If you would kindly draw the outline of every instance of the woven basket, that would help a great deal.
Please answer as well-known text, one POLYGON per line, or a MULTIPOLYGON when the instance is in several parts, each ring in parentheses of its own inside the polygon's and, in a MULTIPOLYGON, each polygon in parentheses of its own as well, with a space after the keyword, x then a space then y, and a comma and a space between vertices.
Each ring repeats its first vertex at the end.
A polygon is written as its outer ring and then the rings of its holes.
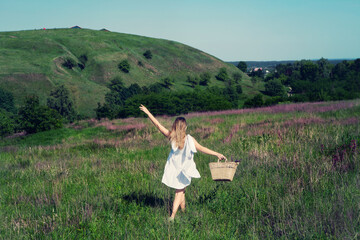
POLYGON ((217 162, 213 162, 209 163, 210 171, 211 171, 212 179, 216 181, 232 181, 238 165, 238 163, 234 162, 227 162, 225 159, 225 162, 221 162, 218 160, 217 162))

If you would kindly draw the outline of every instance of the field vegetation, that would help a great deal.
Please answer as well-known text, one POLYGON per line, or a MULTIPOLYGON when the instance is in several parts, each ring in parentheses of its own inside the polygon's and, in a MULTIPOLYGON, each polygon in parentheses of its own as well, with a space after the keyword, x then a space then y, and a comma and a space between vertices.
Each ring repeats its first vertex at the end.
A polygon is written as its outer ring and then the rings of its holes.
MULTIPOLYGON (((6 239, 40 239, 44 238, 73 239, 251 239, 355 239, 359 237, 360 225, 360 168, 359 155, 360 133, 360 100, 288 104, 259 108, 185 114, 189 125, 188 133, 195 137, 201 144, 224 154, 229 160, 240 161, 233 182, 212 182, 208 163, 217 159, 197 152, 194 158, 202 178, 194 180, 186 190, 187 208, 185 213, 178 213, 174 223, 167 223, 174 191, 161 184, 162 173, 169 150, 169 143, 146 118, 133 118, 106 120, 82 120, 67 124, 64 128, 23 136, 19 134, 3 138, 0 145, 0 237, 6 239)), ((169 129, 174 117, 163 116, 158 119, 169 129)))

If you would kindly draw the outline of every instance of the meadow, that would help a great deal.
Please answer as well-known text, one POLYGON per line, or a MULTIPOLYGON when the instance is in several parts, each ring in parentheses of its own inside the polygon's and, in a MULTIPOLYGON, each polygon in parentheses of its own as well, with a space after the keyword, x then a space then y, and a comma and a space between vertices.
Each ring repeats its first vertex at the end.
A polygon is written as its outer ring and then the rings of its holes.
MULTIPOLYGON (((347 101, 289 104, 263 108, 187 114, 188 132, 201 144, 224 154, 229 160, 240 161, 233 182, 218 182, 212 181, 208 163, 218 159, 198 152, 194 158, 202 178, 193 180, 191 185, 186 189, 187 211, 178 213, 174 223, 166 222, 171 210, 174 191, 161 184, 161 178, 170 147, 168 142, 155 128, 147 118, 134 118, 110 120, 85 120, 69 125, 65 128, 26 136, 12 136, 0 141, 0 239, 7 239, 265 239, 356 239, 360 237, 360 166, 359 155, 360 133, 360 100, 347 101)), ((158 119, 169 129, 174 117, 162 116, 158 119)))

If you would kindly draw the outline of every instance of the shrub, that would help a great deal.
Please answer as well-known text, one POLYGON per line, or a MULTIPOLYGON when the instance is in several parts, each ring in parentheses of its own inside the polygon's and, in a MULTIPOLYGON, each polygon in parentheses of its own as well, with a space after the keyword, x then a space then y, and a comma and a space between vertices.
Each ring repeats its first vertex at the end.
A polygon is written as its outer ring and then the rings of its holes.
POLYGON ((173 79, 172 81, 169 77, 165 77, 167 78, 162 79, 162 83, 165 88, 169 89, 173 84, 173 79))
POLYGON ((242 94, 243 90, 242 92, 242 88, 241 85, 236 85, 236 91, 238 94, 242 94))
POLYGON ((267 95, 272 96, 284 96, 286 92, 284 87, 280 80, 278 79, 275 79, 271 80, 266 83, 265 84, 265 90, 267 95))
POLYGON ((218 80, 221 81, 225 81, 229 79, 229 78, 226 68, 222 68, 218 71, 220 72, 214 77, 218 80))
POLYGON ((13 94, 7 91, 0 88, 0 109, 3 109, 9 112, 15 112, 14 99, 13 94))
POLYGON ((69 69, 71 69, 75 67, 76 65, 76 63, 74 59, 68 57, 68 59, 67 57, 62 65, 63 66, 69 69))
POLYGON ((142 55, 147 59, 152 59, 152 52, 149 50, 145 51, 146 52, 142 55))
POLYGON ((264 103, 263 99, 262 94, 258 94, 256 95, 252 98, 245 101, 244 106, 245 108, 260 107, 264 105, 264 103))
POLYGON ((41 106, 39 103, 39 98, 36 96, 30 96, 26 98, 25 105, 21 107, 19 111, 19 121, 21 124, 21 129, 26 131, 28 133, 33 133, 50 130, 51 129, 62 128, 62 118, 60 114, 56 111, 46 106, 41 106))
POLYGON ((235 73, 233 74, 233 78, 236 84, 237 83, 240 81, 241 81, 242 77, 243 76, 239 73, 235 73))
POLYGON ((118 65, 118 68, 125 73, 129 73, 130 69, 130 65, 128 61, 126 60, 121 61, 118 65))
POLYGON ((199 84, 203 86, 207 86, 210 81, 211 77, 211 75, 210 74, 206 72, 207 73, 204 73, 200 75, 200 79, 199 84))
POLYGON ((88 58, 86 54, 84 54, 80 56, 79 59, 80 62, 85 65, 88 60, 88 58))
POLYGON ((5 136, 14 133, 15 129, 15 122, 13 118, 12 117, 12 113, 10 113, 2 109, 0 109, 0 136, 5 136))
POLYGON ((199 84, 199 79, 197 77, 187 76, 187 82, 191 84, 189 85, 193 88, 195 88, 195 86, 199 84))
POLYGON ((50 93, 50 96, 47 100, 47 106, 52 109, 56 110, 61 116, 69 122, 73 122, 74 121, 76 117, 76 113, 74 107, 73 101, 70 98, 70 94, 68 90, 67 90, 63 84, 55 89, 50 93))

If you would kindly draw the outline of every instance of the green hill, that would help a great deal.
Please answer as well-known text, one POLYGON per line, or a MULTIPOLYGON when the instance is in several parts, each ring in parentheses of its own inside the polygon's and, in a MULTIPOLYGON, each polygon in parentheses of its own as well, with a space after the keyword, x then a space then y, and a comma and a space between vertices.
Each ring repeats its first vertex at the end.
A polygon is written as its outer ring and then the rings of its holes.
POLYGON ((109 81, 116 76, 120 76, 126 84, 137 83, 141 86, 146 86, 159 81, 168 76, 175 81, 172 90, 193 90, 186 81, 188 75, 197 76, 207 71, 213 76, 209 85, 223 87, 224 83, 216 80, 215 76, 221 67, 225 67, 231 77, 236 72, 243 74, 242 86, 245 95, 257 93, 257 89, 251 84, 250 79, 233 65, 224 62, 208 54, 201 51, 177 42, 140 36, 112 32, 82 29, 52 29, 50 30, 37 30, 10 32, 0 32, 0 87, 13 93, 17 105, 21 104, 26 95, 37 94, 44 104, 51 90, 57 85, 64 84, 71 92, 78 112, 85 115, 92 116, 97 103, 104 101, 104 95, 108 90, 106 86, 109 81), (130 73, 123 73, 117 66, 123 60, 127 60, 130 64, 130 73), (63 66, 64 62, 71 58, 75 64, 74 68, 70 69, 63 66), (152 59, 146 59, 143 54, 149 49, 152 54, 152 59))

